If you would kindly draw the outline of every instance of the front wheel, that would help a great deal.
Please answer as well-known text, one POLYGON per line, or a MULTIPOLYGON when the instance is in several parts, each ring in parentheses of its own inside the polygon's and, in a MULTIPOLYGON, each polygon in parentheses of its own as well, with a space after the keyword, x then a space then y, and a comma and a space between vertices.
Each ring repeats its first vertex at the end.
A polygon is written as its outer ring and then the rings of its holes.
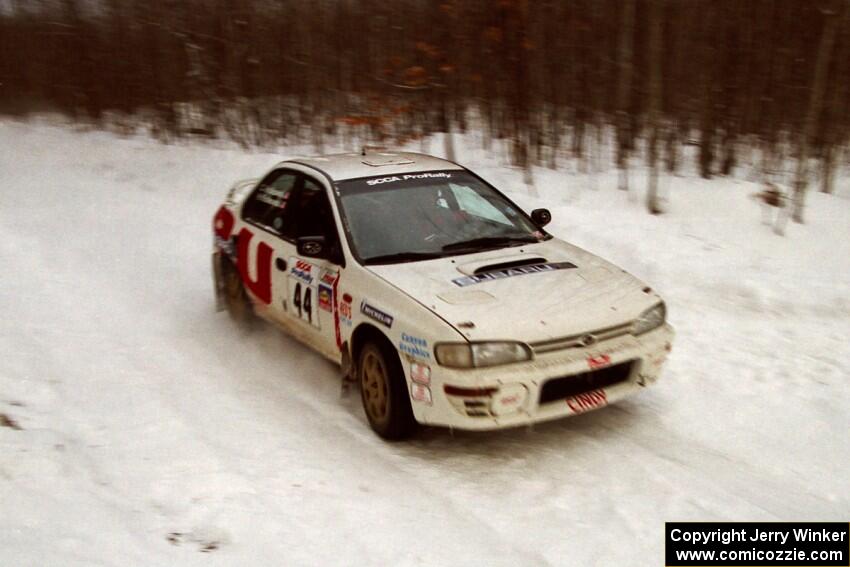
POLYGON ((381 437, 388 440, 399 440, 409 437, 415 432, 416 422, 413 416, 406 381, 396 353, 385 346, 371 342, 366 344, 360 354, 358 368, 358 375, 363 406, 372 429, 381 437))

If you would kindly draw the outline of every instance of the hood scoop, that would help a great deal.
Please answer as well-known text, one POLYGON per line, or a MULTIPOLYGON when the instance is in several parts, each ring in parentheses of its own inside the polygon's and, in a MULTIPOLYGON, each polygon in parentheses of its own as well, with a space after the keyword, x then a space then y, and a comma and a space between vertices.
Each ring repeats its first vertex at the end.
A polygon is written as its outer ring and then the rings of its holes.
POLYGON ((472 276, 494 271, 521 267, 545 263, 548 261, 544 258, 539 256, 528 254, 522 254, 503 257, 495 259, 491 258, 474 262, 467 263, 457 266, 458 271, 467 276, 472 276))
POLYGON ((544 258, 537 257, 539 258, 531 258, 524 260, 520 260, 508 262, 504 262, 486 265, 475 269, 472 275, 476 275, 493 271, 503 270, 531 265, 542 264, 548 261, 544 258))

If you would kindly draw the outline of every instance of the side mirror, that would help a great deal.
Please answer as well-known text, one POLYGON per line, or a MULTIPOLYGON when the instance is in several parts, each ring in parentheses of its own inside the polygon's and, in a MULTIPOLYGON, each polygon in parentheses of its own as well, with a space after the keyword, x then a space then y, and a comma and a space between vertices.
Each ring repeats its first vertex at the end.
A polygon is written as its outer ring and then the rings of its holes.
POLYGON ((540 208, 532 211, 531 214, 531 218, 533 222, 538 228, 542 228, 550 222, 552 218, 551 214, 549 210, 544 208, 540 208))
POLYGON ((326 240, 324 236, 306 236, 304 237, 298 237, 296 242, 297 252, 299 256, 322 259, 327 258, 328 254, 326 247, 326 240))

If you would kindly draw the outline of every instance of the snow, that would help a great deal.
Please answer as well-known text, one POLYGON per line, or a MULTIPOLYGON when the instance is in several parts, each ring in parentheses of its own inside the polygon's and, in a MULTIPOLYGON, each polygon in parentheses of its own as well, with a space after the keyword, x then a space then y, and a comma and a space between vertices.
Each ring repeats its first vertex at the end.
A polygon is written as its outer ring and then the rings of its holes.
POLYGON ((412 442, 387 445, 369 431, 356 394, 341 399, 337 368, 268 325, 247 335, 213 308, 209 262, 211 216, 232 180, 256 176, 279 160, 309 148, 288 148, 279 154, 245 151, 223 143, 161 145, 142 136, 120 138, 105 132, 83 132, 45 122, 0 122, 0 362, 0 413, 9 420, 0 429, 0 565, 526 565, 661 565, 664 521, 687 520, 846 520, 850 512, 850 192, 843 186, 835 197, 809 193, 806 225, 789 225, 785 238, 761 224, 755 184, 729 179, 665 178, 668 214, 650 217, 637 198, 644 185, 637 171, 629 194, 616 190, 616 172, 535 171, 537 196, 530 196, 519 173, 461 139, 458 158, 507 191, 528 209, 545 205, 553 211, 553 233, 605 257, 649 282, 665 296, 678 339, 660 383, 636 397, 596 413, 524 429, 478 434, 428 429, 412 442))

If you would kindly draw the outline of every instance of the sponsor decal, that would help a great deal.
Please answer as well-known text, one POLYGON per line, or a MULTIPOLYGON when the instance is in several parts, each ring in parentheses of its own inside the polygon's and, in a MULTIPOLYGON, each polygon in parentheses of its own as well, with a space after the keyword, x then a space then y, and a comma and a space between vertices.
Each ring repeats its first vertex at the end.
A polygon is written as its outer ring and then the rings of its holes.
POLYGON ((368 304, 366 300, 361 301, 361 312, 368 317, 379 322, 389 328, 391 329, 394 318, 390 315, 368 304))
POLYGON ((350 327, 352 324, 352 309, 351 304, 353 297, 348 293, 343 293, 340 300, 340 295, 335 291, 334 295, 335 299, 336 312, 338 315, 340 323, 350 327))
POLYGON ((319 308, 326 311, 332 312, 332 304, 333 294, 332 287, 322 283, 320 283, 318 287, 319 308))
POLYGON ((416 358, 430 359, 431 357, 428 348, 428 343, 425 339, 407 334, 403 332, 402 334, 401 341, 398 346, 400 351, 406 354, 416 358))
POLYGON ((607 396, 604 390, 598 389, 571 397, 566 399, 566 404, 574 413, 578 414, 602 407, 607 405, 607 396))
POLYGON ((218 211, 213 219, 214 235, 214 245, 225 254, 232 259, 236 259, 236 251, 232 241, 230 238, 235 220, 231 211, 222 206, 218 211))
MULTIPOLYGON (((235 251, 236 263, 242 280, 247 290, 256 296, 258 300, 267 305, 271 303, 271 267, 273 252, 272 247, 264 242, 258 242, 255 253, 256 279, 251 279, 249 267, 251 263, 250 252, 250 243, 254 235, 248 228, 242 228, 237 236, 237 246, 235 251)), ((232 212, 225 207, 221 207, 215 215, 213 223, 216 245, 230 256, 234 257, 234 252, 231 237, 235 222, 232 212)))
MULTIPOLYGON (((341 353, 343 349, 343 344, 340 323, 340 318, 338 298, 339 297, 338 290, 338 286, 340 279, 339 274, 334 274, 334 281, 332 287, 332 299, 333 309, 334 327, 335 339, 338 349, 341 353)), ((351 322, 349 317, 348 323, 351 322)))
POLYGON ((519 402, 521 398, 520 394, 516 393, 518 394, 513 394, 508 396, 502 397, 499 401, 500 405, 507 406, 515 405, 519 402))
POLYGON ((217 211, 217 212, 213 220, 214 232, 217 237, 223 240, 228 241, 230 238, 235 220, 232 212, 223 206, 217 211))
POLYGON ((611 363, 611 359, 610 355, 606 354, 595 356, 589 356, 587 359, 588 365, 591 370, 603 368, 609 366, 611 363))
POLYGON ((273 251, 272 247, 261 240, 256 247, 256 279, 251 279, 249 271, 250 258, 249 251, 253 234, 248 228, 243 228, 238 235, 237 245, 238 249, 237 256, 237 266, 246 289, 255 295, 259 300, 267 305, 271 303, 271 267, 273 251))
POLYGON ((326 273, 321 277, 320 281, 325 284, 332 286, 336 283, 337 279, 337 274, 331 273, 326 273))
POLYGON ((270 186, 260 188, 257 194, 257 200, 272 206, 284 209, 292 192, 293 191, 286 189, 277 189, 270 186))
POLYGON ((309 285, 313 282, 312 269, 313 265, 302 260, 296 260, 294 265, 290 271, 291 275, 297 279, 300 280, 309 285))
POLYGON ((341 322, 347 325, 352 325, 352 313, 351 304, 341 303, 339 306, 339 311, 341 322))
POLYGON ((429 385, 431 378, 431 370, 429 366, 420 362, 412 361, 410 365, 410 370, 411 380, 414 382, 425 385, 429 385))
POLYGON ((551 263, 544 263, 490 271, 454 279, 452 282, 460 287, 501 279, 517 276, 560 270, 577 268, 577 266, 570 262, 555 262, 551 263))
POLYGON ((411 396, 414 401, 430 405, 432 403, 432 399, 431 392, 429 387, 418 383, 413 383, 411 386, 411 396))
POLYGON ((366 180, 367 185, 372 186, 386 183, 390 183, 402 181, 406 181, 412 179, 418 179, 441 178, 446 179, 451 178, 451 174, 443 172, 435 172, 431 173, 426 173, 410 174, 380 178, 366 180))

